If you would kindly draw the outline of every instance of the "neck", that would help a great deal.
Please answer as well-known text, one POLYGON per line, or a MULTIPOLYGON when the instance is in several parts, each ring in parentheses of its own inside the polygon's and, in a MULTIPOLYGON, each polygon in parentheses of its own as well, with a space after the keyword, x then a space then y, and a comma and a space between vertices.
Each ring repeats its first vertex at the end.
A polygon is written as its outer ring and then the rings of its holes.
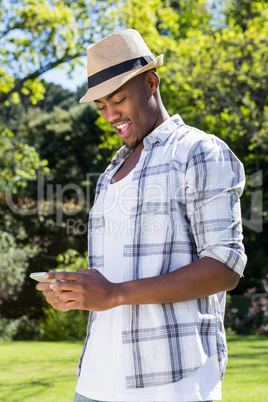
POLYGON ((154 129, 170 118, 170 117, 164 105, 163 105, 161 97, 159 91, 156 94, 157 109, 158 109, 157 117, 154 129))

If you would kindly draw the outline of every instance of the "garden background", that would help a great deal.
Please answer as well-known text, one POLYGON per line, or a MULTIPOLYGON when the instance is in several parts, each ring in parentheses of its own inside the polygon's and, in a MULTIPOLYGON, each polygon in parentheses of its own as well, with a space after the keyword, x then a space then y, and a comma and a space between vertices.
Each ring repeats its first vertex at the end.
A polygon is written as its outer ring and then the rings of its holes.
POLYGON ((186 123, 216 135, 224 140, 244 163, 247 181, 241 201, 243 221, 244 239, 248 261, 245 273, 237 288, 228 295, 226 326, 229 333, 267 336, 268 332, 268 255, 267 251, 268 147, 268 6, 267 1, 233 0, 210 1, 200 0, 146 0, 105 1, 91 0, 0 0, 0 255, 0 337, 1 341, 26 340, 64 340, 81 341, 84 336, 87 318, 87 312, 58 313, 49 308, 29 277, 30 272, 55 270, 75 270, 86 267, 87 232, 86 228, 88 212, 93 199, 96 180, 120 145, 120 140, 110 127, 102 121, 94 104, 79 104, 79 100, 86 91, 86 66, 84 66, 84 84, 72 91, 62 86, 46 82, 45 73, 63 67, 74 80, 89 45, 115 30, 130 26, 140 32, 155 56, 164 53, 164 64, 159 70, 163 102, 170 114, 179 113, 186 123))

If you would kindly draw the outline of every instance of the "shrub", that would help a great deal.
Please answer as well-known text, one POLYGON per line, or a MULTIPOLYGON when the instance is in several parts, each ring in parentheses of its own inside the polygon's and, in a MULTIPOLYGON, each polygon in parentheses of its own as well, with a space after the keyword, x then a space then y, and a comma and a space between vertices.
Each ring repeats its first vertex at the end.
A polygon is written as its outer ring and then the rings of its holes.
POLYGON ((71 310, 67 312, 62 312, 55 310, 51 307, 50 307, 45 310, 45 317, 42 321, 40 325, 42 329, 42 334, 41 339, 50 341, 61 340, 84 340, 86 334, 86 330, 88 318, 88 312, 79 310, 71 310))
POLYGON ((252 288, 247 290, 244 295, 251 298, 251 304, 246 315, 241 318, 241 314, 239 314, 239 309, 235 308, 229 308, 231 299, 227 298, 227 305, 225 317, 225 327, 227 332, 232 332, 238 334, 243 334, 264 335, 268 336, 268 301, 267 297, 259 297, 256 295, 254 295, 256 288, 252 288))
POLYGON ((0 318, 0 340, 6 341, 10 341, 13 340, 17 330, 17 320, 9 320, 6 318, 0 318))
POLYGON ((246 326, 247 326, 251 329, 251 333, 253 334, 264 335, 268 336, 268 300, 265 296, 255 300, 253 298, 252 304, 244 320, 246 326))
POLYGON ((62 312, 55 310, 51 307, 50 307, 45 310, 45 317, 39 321, 35 319, 31 319, 26 316, 25 315, 16 319, 9 319, 4 317, 0 317, 0 340, 4 341, 23 340, 44 340, 48 341, 67 340, 84 340, 86 332, 88 317, 88 311, 73 310, 66 312, 62 312))
POLYGON ((8 319, 0 316, 0 340, 8 341, 17 340, 35 340, 39 339, 42 333, 42 328, 38 324, 38 320, 31 319, 24 315, 24 316, 20 317, 16 319, 8 319))
POLYGON ((226 310, 225 317, 224 319, 226 332, 229 334, 233 334, 240 333, 241 324, 241 320, 240 319, 237 315, 239 311, 237 308, 230 308, 230 310, 227 306, 226 310))

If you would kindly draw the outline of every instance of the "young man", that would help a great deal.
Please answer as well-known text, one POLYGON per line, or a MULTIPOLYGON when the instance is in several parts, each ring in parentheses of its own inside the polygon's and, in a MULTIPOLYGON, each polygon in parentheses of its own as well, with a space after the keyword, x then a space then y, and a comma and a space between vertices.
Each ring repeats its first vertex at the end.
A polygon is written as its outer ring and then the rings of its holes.
POLYGON ((99 178, 94 205, 89 217, 89 270, 72 273, 50 273, 48 278, 67 279, 52 285, 39 284, 37 289, 42 290, 48 302, 57 310, 80 309, 90 311, 87 335, 79 366, 75 401, 154 402, 204 401, 221 398, 221 383, 227 360, 226 344, 223 323, 225 303, 225 291, 234 288, 243 272, 246 260, 242 243, 242 232, 239 200, 244 184, 244 174, 242 165, 226 145, 216 137, 185 125, 178 114, 170 118, 161 100, 158 75, 155 69, 162 64, 162 55, 155 59, 139 34, 131 29, 113 33, 88 49, 88 75, 89 89, 80 102, 95 101, 104 119, 112 125, 125 144, 117 153, 106 170, 99 178))

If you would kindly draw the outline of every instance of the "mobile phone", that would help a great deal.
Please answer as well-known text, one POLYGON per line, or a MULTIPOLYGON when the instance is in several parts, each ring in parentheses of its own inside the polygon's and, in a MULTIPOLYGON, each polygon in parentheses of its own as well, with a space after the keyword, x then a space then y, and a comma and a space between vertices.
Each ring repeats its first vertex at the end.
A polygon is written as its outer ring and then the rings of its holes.
POLYGON ((36 273, 32 273, 31 272, 30 277, 33 279, 39 282, 50 283, 56 283, 56 279, 46 279, 42 276, 48 272, 34 272, 36 273))

